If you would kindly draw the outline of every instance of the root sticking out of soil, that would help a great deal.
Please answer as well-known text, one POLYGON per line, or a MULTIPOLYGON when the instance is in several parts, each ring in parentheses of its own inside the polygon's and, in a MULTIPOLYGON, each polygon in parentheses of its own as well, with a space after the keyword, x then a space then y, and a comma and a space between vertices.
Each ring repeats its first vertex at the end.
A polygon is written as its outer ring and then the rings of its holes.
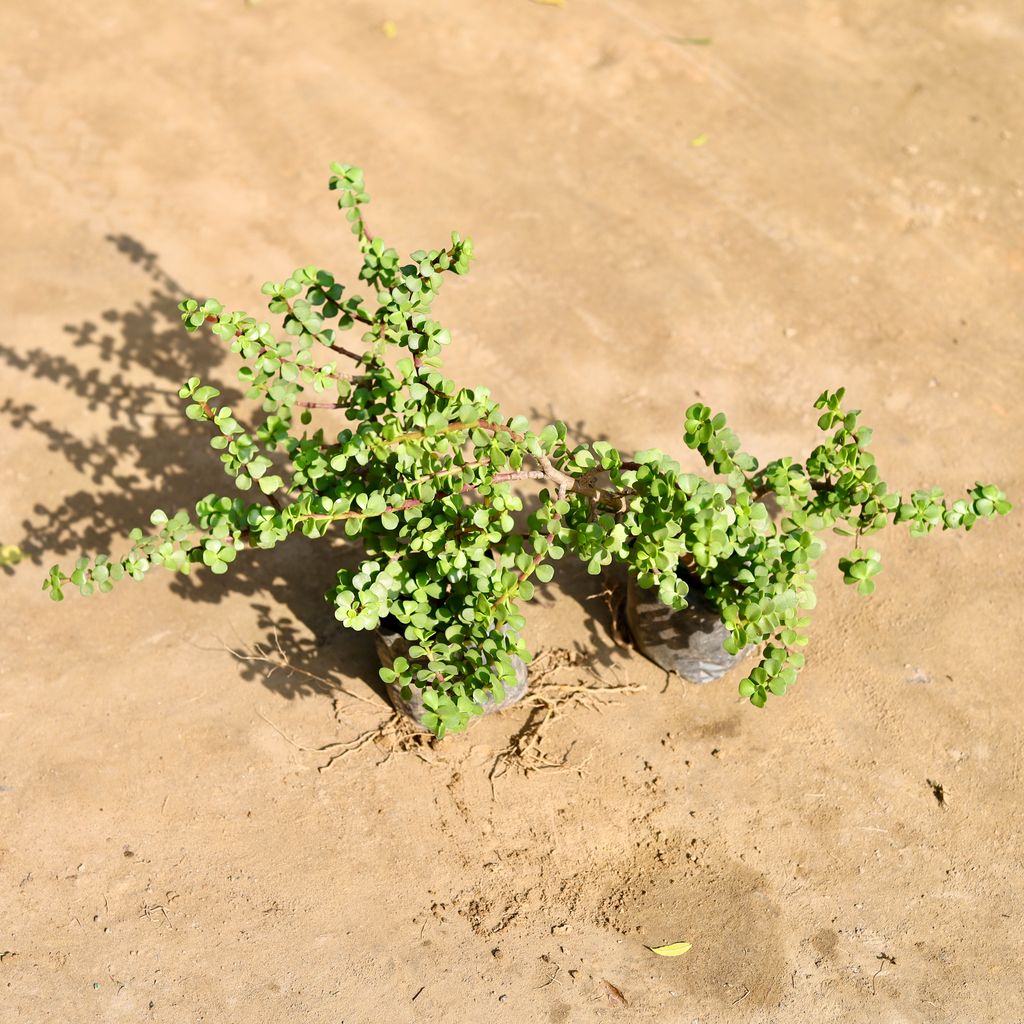
POLYGON ((296 741, 257 708, 257 714, 294 748, 307 753, 330 753, 326 761, 316 767, 320 774, 333 766, 337 761, 372 744, 385 752, 378 765, 385 763, 397 752, 413 751, 423 760, 432 763, 422 753, 435 742, 433 737, 417 729, 406 717, 391 709, 379 699, 367 697, 345 689, 332 680, 295 665, 284 648, 275 629, 272 643, 244 644, 238 648, 224 647, 237 661, 264 666, 268 673, 283 672, 289 677, 300 676, 308 681, 334 693, 334 715, 337 722, 342 722, 343 703, 348 698, 369 706, 382 716, 379 722, 350 739, 311 746, 296 741))
POLYGON ((641 692, 644 686, 627 683, 608 683, 596 674, 588 662, 576 653, 562 648, 551 648, 540 652, 531 664, 531 689, 520 705, 529 710, 526 721, 511 737, 508 744, 496 757, 489 774, 491 783, 512 767, 525 774, 545 770, 582 772, 591 756, 570 764, 574 740, 560 754, 551 753, 547 731, 560 719, 578 710, 584 709, 601 712, 604 708, 620 703, 615 699, 619 694, 641 692), (577 677, 569 682, 562 682, 553 677, 567 670, 572 670, 577 677), (579 677, 580 669, 594 680, 579 677))
MULTIPOLYGON (((531 688, 519 706, 529 712, 525 721, 497 755, 489 773, 490 784, 511 768, 526 775, 539 771, 572 771, 582 773, 590 757, 574 762, 570 761, 575 741, 556 754, 552 750, 548 731, 560 720, 579 710, 601 711, 619 703, 617 696, 643 691, 644 687, 626 682, 609 683, 598 675, 584 656, 564 648, 548 648, 537 654, 530 668, 531 688), (571 672, 575 678, 565 681, 556 677, 571 672)), ((295 749, 308 753, 330 755, 317 769, 321 774, 346 757, 374 744, 384 755, 377 765, 385 764, 394 754, 412 752, 429 764, 435 763, 424 754, 439 742, 394 709, 384 714, 379 722, 350 739, 315 745, 300 744, 258 709, 256 713, 295 749)), ((342 722, 342 702, 348 697, 385 713, 385 704, 344 689, 329 679, 293 664, 275 632, 272 643, 254 643, 225 649, 239 661, 263 666, 270 672, 283 672, 291 676, 297 675, 335 692, 334 705, 335 719, 342 722)), ((614 592, 606 595, 610 609, 616 605, 614 592)))

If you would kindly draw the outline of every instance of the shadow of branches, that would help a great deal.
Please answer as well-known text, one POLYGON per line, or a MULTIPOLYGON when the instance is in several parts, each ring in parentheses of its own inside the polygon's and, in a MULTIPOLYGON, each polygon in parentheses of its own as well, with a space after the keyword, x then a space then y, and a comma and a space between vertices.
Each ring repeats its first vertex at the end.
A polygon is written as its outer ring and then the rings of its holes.
MULTIPOLYGON (((177 390, 191 374, 220 386, 225 402, 237 407, 244 397, 232 383, 231 354, 208 337, 189 335, 181 325, 177 304, 184 296, 183 289, 162 267, 156 254, 126 234, 106 238, 150 279, 149 296, 124 309, 109 309, 86 322, 64 325, 71 344, 67 354, 40 347, 22 350, 0 343, 0 364, 8 367, 10 382, 21 376, 16 396, 6 395, 0 403, 0 415, 12 430, 31 430, 43 438, 48 449, 89 481, 50 504, 37 503, 23 524, 19 546, 29 564, 39 567, 85 554, 116 553, 128 547, 127 533, 135 526, 146 527, 152 509, 190 507, 205 493, 233 493, 202 426, 185 419, 177 390), (80 420, 79 412, 97 413, 101 426, 91 433, 69 429, 38 401, 19 397, 29 392, 26 382, 49 382, 68 395, 66 423, 80 420)), ((241 672, 287 698, 329 692, 329 680, 339 663, 375 687, 380 687, 370 638, 340 630, 323 595, 333 583, 339 565, 354 559, 354 553, 339 547, 325 559, 324 539, 313 545, 293 542, 273 551, 245 551, 225 578, 202 572, 173 578, 172 590, 186 600, 216 604, 230 591, 252 599, 261 637, 253 642, 280 641, 293 664, 302 666, 306 674, 271 672, 240 660, 241 672)))
MULTIPOLYGON (((8 396, 0 403, 0 413, 12 430, 30 430, 44 438, 47 448, 89 481, 51 504, 38 503, 22 525, 21 549, 29 562, 38 567, 88 554, 117 553, 126 547, 129 529, 147 524, 152 509, 189 507, 209 492, 233 493, 202 426, 185 419, 177 392, 183 380, 193 374, 220 387, 226 403, 237 408, 244 395, 228 383, 234 376, 230 354, 210 337, 189 335, 181 325, 177 304, 185 294, 152 251, 125 234, 106 238, 149 278, 149 295, 126 309, 107 309, 95 319, 63 327, 70 339, 71 355, 38 347, 23 351, 0 343, 0 362, 21 377, 57 386, 102 424, 91 435, 60 425, 37 401, 8 396)), ((279 671, 237 656, 242 675, 287 698, 331 693, 335 686, 330 681, 339 663, 382 694, 371 636, 341 630, 323 596, 334 583, 338 568, 355 564, 360 556, 352 547, 326 538, 311 544, 296 540, 271 551, 245 551, 224 577, 201 572, 173 577, 172 592, 189 601, 216 605, 228 592, 246 595, 257 615, 258 637, 236 638, 246 650, 258 645, 278 650, 297 671, 279 671)), ((589 576, 573 559, 563 561, 553 585, 582 606, 590 638, 575 645, 592 663, 609 664, 614 651, 608 610, 601 598, 603 579, 589 576)), ((581 443, 604 438, 588 434, 583 423, 569 424, 570 435, 581 443)), ((535 606, 551 606, 552 589, 541 587, 535 606)), ((532 411, 535 421, 556 419, 554 409, 532 411)), ((66 421, 81 420, 71 409, 66 421)))

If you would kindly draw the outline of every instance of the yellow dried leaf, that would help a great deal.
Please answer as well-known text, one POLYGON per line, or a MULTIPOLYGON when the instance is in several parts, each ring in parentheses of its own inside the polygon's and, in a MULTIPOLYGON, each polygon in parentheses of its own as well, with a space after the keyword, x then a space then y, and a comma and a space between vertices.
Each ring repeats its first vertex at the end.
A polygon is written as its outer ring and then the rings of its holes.
POLYGON ((25 553, 16 545, 0 545, 0 565, 7 566, 11 566, 17 564, 25 558, 25 553))
POLYGON ((679 956, 688 952, 691 948, 691 944, 686 942, 678 942, 656 947, 646 947, 652 952, 660 956, 671 957, 679 956))
POLYGON ((706 133, 702 133, 691 140, 691 146, 696 147, 700 147, 706 144, 708 140, 708 137, 706 133))
POLYGON ((562 7, 564 6, 565 0, 533 0, 533 2, 542 5, 549 6, 562 7))
POLYGON ((390 39, 396 38, 398 31, 397 25, 394 21, 388 20, 382 24, 382 30, 385 36, 390 39))

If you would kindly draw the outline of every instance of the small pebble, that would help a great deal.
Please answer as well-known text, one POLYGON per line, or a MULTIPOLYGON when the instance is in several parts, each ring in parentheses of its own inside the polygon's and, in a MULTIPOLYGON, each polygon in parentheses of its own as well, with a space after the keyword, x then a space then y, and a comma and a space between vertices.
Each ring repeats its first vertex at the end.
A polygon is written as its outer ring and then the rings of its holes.
POLYGON ((498 997, 498 1002, 503 1003, 507 1002, 508 997, 507 994, 503 994, 498 997))

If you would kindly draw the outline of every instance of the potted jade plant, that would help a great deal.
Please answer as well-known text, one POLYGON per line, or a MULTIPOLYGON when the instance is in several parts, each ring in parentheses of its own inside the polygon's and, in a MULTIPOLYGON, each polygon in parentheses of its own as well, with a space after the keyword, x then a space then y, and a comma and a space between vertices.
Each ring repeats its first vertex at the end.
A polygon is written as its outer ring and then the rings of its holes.
POLYGON ((828 530, 854 538, 854 547, 838 561, 845 580, 871 594, 880 557, 860 540, 892 523, 906 523, 915 537, 937 529, 964 528, 1011 508, 996 486, 979 484, 949 505, 935 489, 903 497, 887 488, 868 449, 871 433, 843 403, 843 388, 817 399, 824 439, 803 463, 784 456, 761 467, 744 451, 722 415, 701 404, 690 406, 680 424, 685 444, 700 454, 713 475, 695 476, 657 449, 625 455, 607 442, 573 444, 562 422, 535 431, 524 417, 505 417, 485 387, 461 387, 441 373, 441 354, 451 337, 431 313, 444 276, 469 270, 472 243, 454 233, 445 248, 415 251, 404 260, 367 230, 363 174, 355 167, 333 164, 331 181, 362 253, 361 279, 371 297, 350 293, 331 273, 310 265, 263 287, 271 313, 283 319, 283 330, 211 299, 182 301, 181 316, 189 332, 207 328, 240 357, 239 378, 262 412, 252 428, 219 400, 219 390, 194 376, 180 390, 186 417, 206 425, 234 491, 200 499, 193 513, 153 511, 151 531, 133 530, 127 555, 80 560, 69 573, 54 566, 43 586, 58 601, 69 583, 86 595, 160 566, 185 574, 197 568, 224 574, 245 548, 272 548, 295 533, 311 539, 343 536, 362 547, 363 559, 355 570, 341 569, 328 598, 345 627, 377 631, 382 677, 397 704, 437 736, 462 729, 472 717, 503 706, 523 692, 529 654, 522 639, 523 609, 567 552, 582 560, 593 575, 618 562, 631 576, 630 614, 639 642, 659 654, 643 623, 653 596, 665 613, 657 629, 687 633, 677 617, 695 597, 703 622, 715 625, 714 668, 722 664, 717 645, 730 657, 756 647, 761 655, 738 687, 758 707, 793 684, 801 667, 821 534, 828 530), (540 488, 522 530, 523 503, 512 488, 527 481, 540 488))

